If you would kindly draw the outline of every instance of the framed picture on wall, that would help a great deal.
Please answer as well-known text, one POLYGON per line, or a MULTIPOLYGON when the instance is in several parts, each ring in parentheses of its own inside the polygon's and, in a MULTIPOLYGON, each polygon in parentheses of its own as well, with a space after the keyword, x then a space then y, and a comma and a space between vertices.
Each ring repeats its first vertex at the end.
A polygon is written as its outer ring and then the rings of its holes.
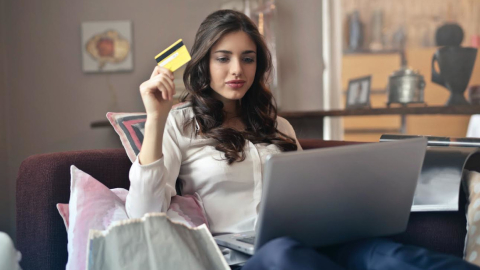
POLYGON ((102 21, 100 22, 83 22, 81 25, 82 68, 84 72, 96 73, 126 71, 133 71, 132 40, 132 25, 131 21, 102 21))
POLYGON ((370 96, 371 80, 371 76, 364 76, 366 77, 357 78, 350 80, 347 92, 346 105, 345 107, 348 109, 353 108, 359 108, 370 107, 370 96))

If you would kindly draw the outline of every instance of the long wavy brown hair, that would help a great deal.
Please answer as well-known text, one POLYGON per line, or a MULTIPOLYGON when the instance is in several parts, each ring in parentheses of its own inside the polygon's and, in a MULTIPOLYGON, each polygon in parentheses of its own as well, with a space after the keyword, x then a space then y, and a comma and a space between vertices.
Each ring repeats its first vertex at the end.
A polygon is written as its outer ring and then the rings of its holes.
POLYGON ((208 138, 214 138, 217 142, 216 149, 225 153, 225 159, 231 164, 236 161, 243 161, 245 157, 245 138, 254 143, 263 143, 274 144, 282 151, 292 151, 297 150, 296 140, 277 130, 277 112, 274 99, 267 85, 272 67, 271 55, 262 36, 253 21, 244 14, 233 10, 220 10, 211 14, 202 22, 196 35, 194 44, 191 50, 191 61, 187 64, 183 78, 187 93, 181 101, 190 101, 199 127, 199 133, 208 138), (240 131, 230 128, 222 127, 226 114, 223 109, 223 103, 212 96, 213 90, 210 86, 210 80, 209 63, 210 51, 214 44, 225 35, 236 31, 242 31, 249 35, 256 45, 257 51, 257 64, 255 78, 250 88, 242 98, 240 102, 241 114, 241 119, 246 127, 244 131, 240 131))

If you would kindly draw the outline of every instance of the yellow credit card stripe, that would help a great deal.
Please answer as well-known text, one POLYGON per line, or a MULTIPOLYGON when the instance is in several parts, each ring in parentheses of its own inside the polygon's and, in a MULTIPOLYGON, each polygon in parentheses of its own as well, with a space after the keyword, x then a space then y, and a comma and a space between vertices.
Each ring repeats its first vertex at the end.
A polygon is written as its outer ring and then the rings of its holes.
MULTIPOLYGON (((160 59, 162 55, 166 53, 174 47, 178 45, 180 45, 179 47, 183 46, 183 42, 182 39, 180 39, 173 44, 164 50, 156 56, 155 55, 155 60, 156 58, 157 62, 159 62, 163 59, 160 59), (178 43, 182 43, 181 45, 178 43), (158 60, 159 59, 161 60, 158 60)), ((176 49, 172 50, 174 51, 178 50, 176 49)), ((170 55, 170 53, 166 54, 169 55, 170 55)))

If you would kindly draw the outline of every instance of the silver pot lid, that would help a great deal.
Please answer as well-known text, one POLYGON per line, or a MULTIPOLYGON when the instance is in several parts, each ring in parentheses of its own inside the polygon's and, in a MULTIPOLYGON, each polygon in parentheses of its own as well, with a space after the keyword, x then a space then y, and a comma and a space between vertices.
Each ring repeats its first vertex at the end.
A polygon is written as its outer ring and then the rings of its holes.
POLYGON ((400 69, 394 72, 390 75, 390 77, 394 77, 411 76, 416 76, 423 77, 423 75, 422 75, 417 71, 404 66, 400 69))

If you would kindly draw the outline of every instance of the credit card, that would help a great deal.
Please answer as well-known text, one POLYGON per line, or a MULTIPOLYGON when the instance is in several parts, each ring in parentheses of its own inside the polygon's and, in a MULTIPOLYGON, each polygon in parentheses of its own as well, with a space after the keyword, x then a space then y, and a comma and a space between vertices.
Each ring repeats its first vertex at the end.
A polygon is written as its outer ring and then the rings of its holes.
POLYGON ((191 57, 181 38, 179 40, 160 53, 156 57, 155 55, 155 59, 158 65, 166 68, 173 72, 182 66, 186 63, 191 60, 191 57))

